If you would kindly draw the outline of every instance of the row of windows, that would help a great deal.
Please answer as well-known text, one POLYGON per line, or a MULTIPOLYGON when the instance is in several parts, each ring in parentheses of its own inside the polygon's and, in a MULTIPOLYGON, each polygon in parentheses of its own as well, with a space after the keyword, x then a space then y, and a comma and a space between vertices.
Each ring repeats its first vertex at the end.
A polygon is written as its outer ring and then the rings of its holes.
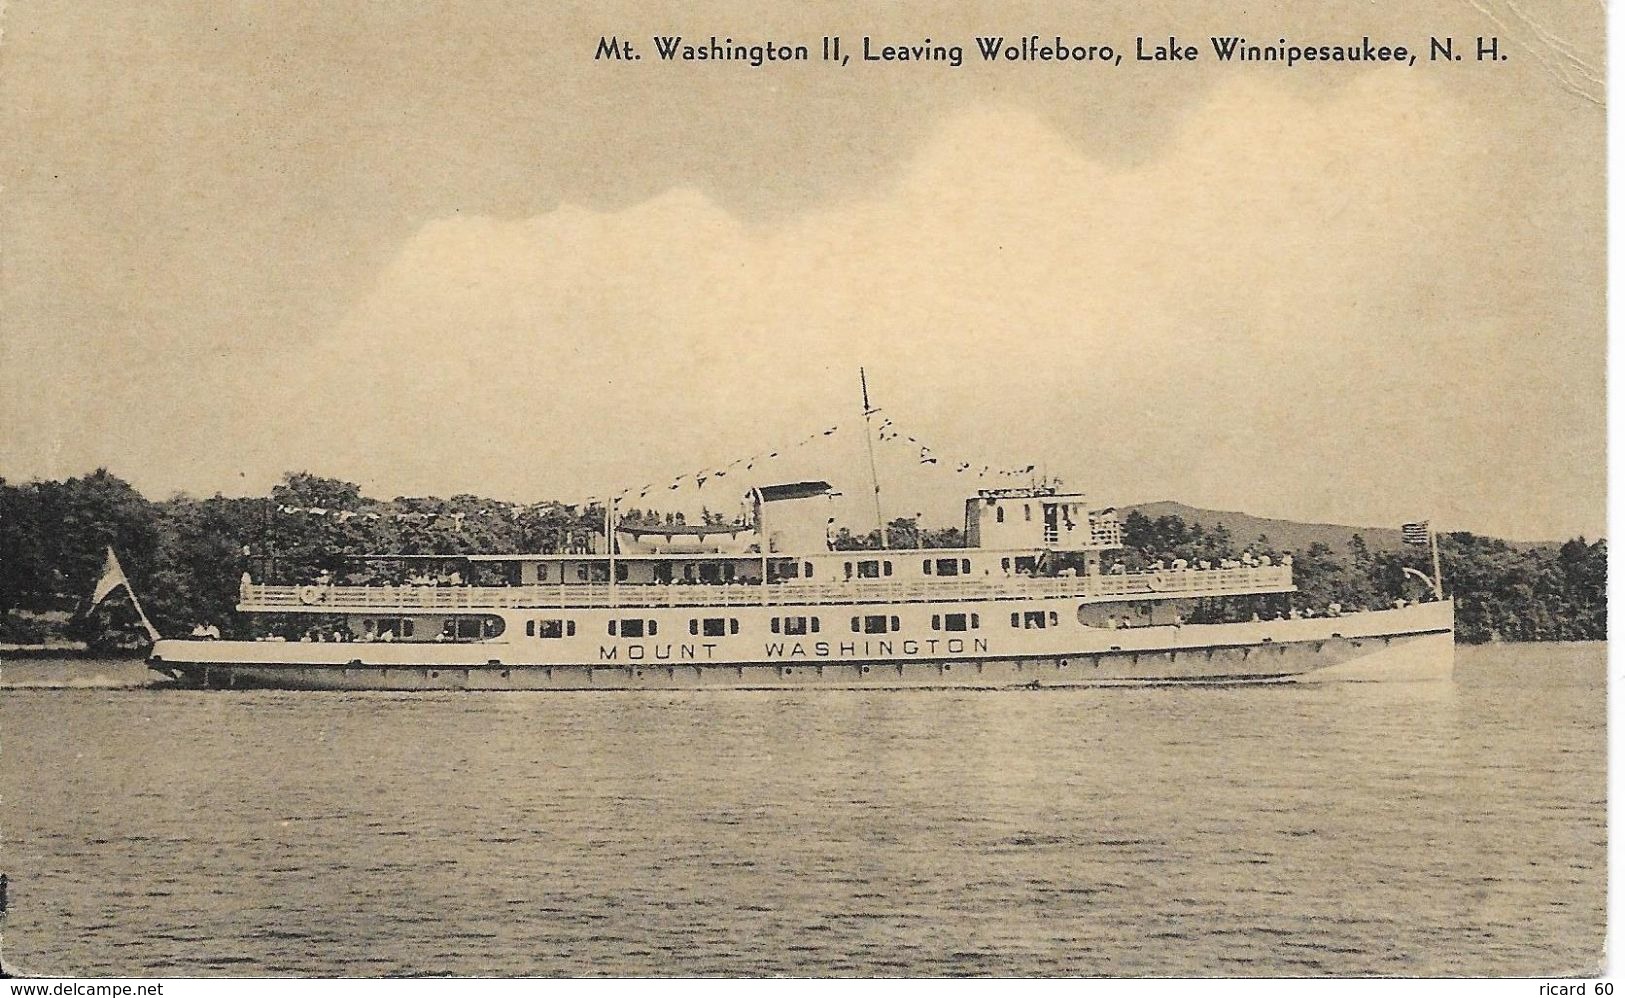
MULTIPOLYGON (((653 619, 637 618, 623 618, 608 621, 607 632, 610 636, 625 638, 640 638, 657 636, 659 629, 659 621, 653 619)), ((528 636, 547 638, 569 637, 576 635, 576 621, 567 619, 544 619, 527 621, 526 632, 528 636)), ((688 627, 690 635, 721 636, 739 633, 740 627, 738 618, 690 618, 688 627)), ((802 620, 806 618, 784 618, 802 620)))
MULTIPOLYGON (((1005 509, 1002 505, 995 509, 996 518, 996 522, 1001 523, 1005 522, 1005 509)), ((1032 508, 1030 504, 1024 503, 1023 505, 1024 517, 1026 522, 1031 522, 1032 518, 1032 508)))
POLYGON ((447 618, 442 624, 442 637, 457 640, 483 640, 501 636, 506 625, 501 617, 493 615, 461 616, 447 618))
MULTIPOLYGON (((856 563, 856 578, 876 578, 884 576, 888 577, 893 574, 893 563, 889 560, 861 560, 856 563)), ((850 579, 854 577, 854 562, 844 562, 844 572, 845 578, 850 579)))
MULTIPOLYGON (((728 562, 715 563, 707 562, 684 564, 678 567, 668 561, 654 565, 652 577, 656 583, 668 583, 678 581, 709 583, 725 583, 744 578, 744 574, 735 564, 728 562)), ((844 562, 843 569, 845 579, 891 577, 894 573, 894 562, 888 559, 866 559, 844 562)), ((967 558, 922 559, 922 574, 929 576, 954 576, 971 574, 971 560, 967 558)), ((793 561, 785 563, 773 563, 768 567, 772 579, 813 578, 815 565, 810 561, 793 561)), ((581 582, 608 583, 610 576, 608 563, 583 563, 575 566, 575 578, 581 582)), ((617 582, 626 582, 629 578, 628 562, 616 562, 614 575, 617 582)), ((549 567, 543 563, 536 566, 537 583, 545 583, 550 579, 549 567)), ((1006 558, 1003 563, 1006 571, 1010 570, 1010 559, 1006 558)), ((1031 557, 1017 561, 1033 562, 1031 557)))
POLYGON ((412 618, 405 617, 401 618, 368 618, 363 620, 363 633, 381 635, 387 632, 395 637, 404 638, 409 638, 413 636, 415 631, 415 622, 412 618))
POLYGON ((852 616, 851 621, 851 628, 853 632, 859 632, 869 634, 881 634, 895 632, 901 629, 899 616, 873 615, 864 616, 852 616))
MULTIPOLYGON (((498 637, 503 633, 505 625, 501 617, 494 615, 465 615, 447 617, 442 621, 439 639, 465 640, 483 640, 498 637)), ((410 617, 380 617, 362 619, 363 635, 383 639, 387 633, 389 640, 403 640, 415 637, 415 620, 410 617)))
POLYGON ((1030 629, 1041 629, 1047 627, 1055 627, 1059 625, 1058 614, 1054 611, 1031 611, 1027 612, 1011 612, 1010 617, 1010 624, 1011 628, 1030 629))
MULTIPOLYGON (((608 635, 629 638, 653 637, 658 633, 658 620, 638 618, 624 618, 608 622, 608 635)), ((818 616, 777 616, 770 619, 770 628, 774 634, 801 635, 820 632, 821 622, 818 616)), ((690 635, 716 637, 739 634, 740 626, 738 618, 690 618, 689 631, 690 635)), ((526 621, 526 636, 546 638, 561 638, 576 635, 576 621, 566 619, 541 619, 526 621)), ((902 628, 897 615, 862 615, 849 618, 853 633, 881 634, 896 632, 902 628)), ((932 614, 931 630, 955 632, 980 629, 979 613, 932 614)), ((1039 629, 1059 626, 1059 617, 1056 611, 1018 611, 1010 613, 1010 627, 1021 629, 1039 629)), ((399 621, 402 636, 412 635, 412 620, 405 618, 399 621)))
POLYGON ((573 637, 576 633, 576 624, 575 620, 559 619, 526 620, 526 636, 545 638, 554 638, 573 637))
POLYGON ((772 618, 770 622, 770 629, 774 634, 801 635, 820 632, 820 618, 816 616, 786 616, 772 618))
POLYGON ((691 618, 689 622, 689 634, 698 635, 715 637, 739 633, 739 622, 737 618, 691 618))

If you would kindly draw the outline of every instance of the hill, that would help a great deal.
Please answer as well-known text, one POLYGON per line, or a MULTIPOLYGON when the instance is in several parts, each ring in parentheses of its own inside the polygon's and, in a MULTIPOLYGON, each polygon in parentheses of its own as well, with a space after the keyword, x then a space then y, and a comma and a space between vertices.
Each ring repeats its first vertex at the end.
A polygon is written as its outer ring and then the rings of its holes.
POLYGON ((1299 552, 1306 551, 1313 542, 1324 543, 1337 557, 1347 556, 1351 537, 1359 533, 1372 551, 1397 551, 1403 548, 1399 527, 1366 527, 1265 518, 1239 512, 1204 509, 1169 500, 1123 507, 1121 512, 1137 511, 1152 519, 1164 516, 1175 516, 1210 531, 1223 524, 1238 544, 1251 544, 1261 535, 1267 536, 1271 547, 1299 552))
MULTIPOLYGON (((1269 538, 1271 545, 1284 550, 1303 551, 1313 542, 1325 543, 1336 555, 1347 554, 1349 539, 1355 534, 1361 535, 1371 551, 1397 551, 1403 547, 1398 526, 1386 527, 1355 526, 1264 518, 1240 512, 1204 509, 1169 500, 1122 506, 1123 515, 1135 510, 1150 518, 1172 515, 1210 530, 1222 524, 1239 543, 1252 543, 1262 534, 1269 538)), ((1559 547, 1560 541, 1503 540, 1508 546, 1519 551, 1559 547)))

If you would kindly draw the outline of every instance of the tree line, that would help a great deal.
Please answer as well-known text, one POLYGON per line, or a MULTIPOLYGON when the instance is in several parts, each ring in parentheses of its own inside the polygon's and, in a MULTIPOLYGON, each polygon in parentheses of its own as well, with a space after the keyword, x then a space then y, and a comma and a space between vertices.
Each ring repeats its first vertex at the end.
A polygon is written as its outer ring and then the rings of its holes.
MULTIPOLYGON (((52 639, 82 640, 97 648, 140 646, 144 637, 122 593, 88 615, 80 611, 101 573, 107 547, 114 547, 151 620, 165 634, 184 634, 197 622, 214 622, 227 637, 249 635, 249 623, 235 609, 241 575, 247 569, 258 582, 303 583, 326 571, 361 584, 384 580, 388 564, 358 558, 370 554, 513 554, 586 550, 604 523, 604 507, 547 503, 512 508, 475 496, 368 499, 354 483, 292 472, 265 497, 175 497, 153 502, 107 470, 65 480, 0 485, 0 642, 32 644, 52 639), (325 510, 325 515, 287 514, 289 508, 325 510)), ((1606 542, 1578 538, 1561 544, 1516 546, 1464 531, 1438 538, 1446 588, 1457 601, 1458 640, 1473 642, 1492 640, 1601 640, 1606 630, 1606 542)), ((1374 551, 1355 533, 1344 557, 1320 542, 1294 554, 1295 606, 1321 608, 1336 601, 1348 609, 1386 606, 1400 598, 1418 599, 1423 587, 1403 569, 1432 572, 1426 549, 1374 551)), ((1124 551, 1105 555, 1133 570, 1176 559, 1221 561, 1249 550, 1278 559, 1283 554, 1264 535, 1244 544, 1221 525, 1210 529, 1175 516, 1148 517, 1133 511, 1123 519, 1124 551)), ((959 528, 928 528, 906 517, 887 524, 887 546, 900 549, 959 546, 964 540, 959 528)), ((837 550, 880 547, 879 530, 858 534, 842 527, 831 538, 837 550)), ((653 525, 680 521, 653 510, 639 512, 636 522, 653 525)))
MULTIPOLYGON (((1558 544, 1520 545, 1464 531, 1439 533, 1437 540, 1444 591, 1455 600, 1458 642, 1594 640, 1606 639, 1607 541, 1577 538, 1558 544)), ((1424 599, 1430 588, 1405 569, 1432 577, 1431 552, 1424 546, 1409 546, 1397 551, 1372 549, 1357 531, 1350 536, 1345 556, 1320 541, 1291 553, 1293 578, 1298 591, 1289 598, 1295 607, 1320 610, 1336 602, 1346 610, 1391 607, 1397 599, 1424 599)), ((1210 528, 1171 515, 1152 518, 1134 510, 1123 519, 1124 560, 1130 570, 1176 559, 1220 561, 1250 550, 1278 561, 1287 553, 1262 534, 1248 543, 1234 537, 1222 523, 1210 528)))

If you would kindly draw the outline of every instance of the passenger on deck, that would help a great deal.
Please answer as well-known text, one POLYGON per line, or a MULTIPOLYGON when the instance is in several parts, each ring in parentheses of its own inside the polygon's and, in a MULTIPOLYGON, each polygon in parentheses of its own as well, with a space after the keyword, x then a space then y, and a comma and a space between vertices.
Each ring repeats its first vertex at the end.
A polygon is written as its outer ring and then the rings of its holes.
POLYGON ((386 629, 379 634, 378 641, 387 643, 396 641, 396 638, 393 629, 386 629))
POLYGON ((1181 558, 1173 560, 1172 564, 1172 568, 1177 571, 1183 571, 1188 569, 1189 563, 1186 559, 1181 558))

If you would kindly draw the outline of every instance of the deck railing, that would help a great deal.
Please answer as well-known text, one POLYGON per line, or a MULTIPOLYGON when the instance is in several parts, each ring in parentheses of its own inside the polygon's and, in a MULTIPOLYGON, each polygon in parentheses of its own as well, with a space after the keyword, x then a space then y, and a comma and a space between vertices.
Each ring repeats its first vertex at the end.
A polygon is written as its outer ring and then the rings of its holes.
POLYGON ((1004 600, 1061 597, 1103 601, 1145 598, 1204 597, 1292 591, 1290 566, 1218 570, 1181 570, 1081 577, 945 579, 903 581, 862 579, 843 582, 789 582, 769 584, 674 584, 589 583, 485 587, 385 586, 281 586, 246 583, 240 595, 239 610, 251 612, 375 611, 380 612, 469 611, 508 608, 681 607, 891 603, 955 600, 1004 600))

